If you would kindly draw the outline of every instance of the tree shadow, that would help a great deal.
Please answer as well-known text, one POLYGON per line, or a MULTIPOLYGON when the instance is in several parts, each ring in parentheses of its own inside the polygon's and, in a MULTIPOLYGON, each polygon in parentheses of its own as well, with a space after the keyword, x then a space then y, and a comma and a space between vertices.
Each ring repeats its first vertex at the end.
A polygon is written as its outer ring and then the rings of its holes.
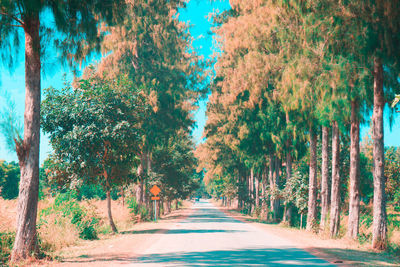
POLYGON ((71 263, 101 263, 108 262, 108 264, 148 264, 151 266, 155 265, 168 266, 249 266, 335 266, 328 262, 318 258, 302 250, 295 248, 276 249, 271 248, 269 249, 253 249, 231 250, 220 250, 200 252, 187 252, 175 253, 153 254, 137 257, 132 257, 117 255, 97 255, 89 256, 85 255, 85 257, 77 260, 65 260, 62 262, 71 263))
POLYGON ((216 266, 246 266, 250 265, 257 266, 335 266, 326 261, 318 258, 302 250, 295 248, 275 249, 254 249, 232 250, 221 250, 201 252, 165 253, 167 254, 152 254, 140 257, 134 260, 133 263, 142 264, 167 264, 175 266, 187 265, 216 266))

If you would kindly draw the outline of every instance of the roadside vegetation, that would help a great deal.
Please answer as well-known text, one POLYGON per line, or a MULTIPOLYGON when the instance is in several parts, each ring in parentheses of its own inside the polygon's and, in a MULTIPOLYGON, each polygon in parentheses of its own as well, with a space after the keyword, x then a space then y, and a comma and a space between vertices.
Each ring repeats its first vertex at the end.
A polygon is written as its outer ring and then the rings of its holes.
POLYGON ((333 239, 346 238, 368 245, 376 251, 387 251, 399 258, 400 206, 400 147, 384 147, 384 114, 391 122, 398 100, 399 87, 399 32, 400 26, 398 1, 352 1, 348 2, 326 1, 243 1, 231 1, 231 9, 214 16, 216 39, 220 49, 215 56, 215 75, 210 85, 212 91, 207 108, 208 121, 205 127, 205 142, 197 148, 196 154, 200 160, 199 170, 204 170, 208 193, 215 198, 222 199, 224 205, 232 206, 244 213, 253 215, 261 220, 304 229, 333 239), (360 124, 372 130, 360 141, 360 124))

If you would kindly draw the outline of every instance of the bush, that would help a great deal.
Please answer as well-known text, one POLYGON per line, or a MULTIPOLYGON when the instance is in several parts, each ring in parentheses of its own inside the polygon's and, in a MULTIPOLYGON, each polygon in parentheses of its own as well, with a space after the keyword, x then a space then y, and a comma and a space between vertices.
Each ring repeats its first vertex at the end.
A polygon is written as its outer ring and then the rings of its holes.
MULTIPOLYGON (((94 211, 80 205, 78 201, 74 197, 74 192, 69 192, 67 193, 60 194, 55 198, 54 204, 40 212, 38 225, 40 232, 49 232, 58 231, 59 237, 68 235, 72 238, 76 232, 81 239, 92 240, 98 238, 96 228, 99 222, 99 219, 94 211), (45 231, 40 229, 48 229, 45 231)), ((64 245, 57 242, 55 244, 53 236, 47 236, 44 234, 42 238, 46 237, 45 242, 49 243, 54 247, 58 247, 64 245)), ((72 242, 65 242, 64 244, 69 244, 72 242)))
POLYGON ((148 209, 144 206, 142 206, 141 208, 140 206, 139 213, 141 220, 146 221, 151 220, 150 213, 148 209))
POLYGON ((12 250, 15 237, 15 233, 11 232, 7 232, 1 233, 0 231, 0 266, 3 265, 5 265, 8 261, 12 250))
POLYGON ((126 198, 126 202, 128 205, 129 211, 132 216, 138 215, 139 211, 139 206, 137 202, 135 197, 131 196, 133 197, 130 197, 126 198))

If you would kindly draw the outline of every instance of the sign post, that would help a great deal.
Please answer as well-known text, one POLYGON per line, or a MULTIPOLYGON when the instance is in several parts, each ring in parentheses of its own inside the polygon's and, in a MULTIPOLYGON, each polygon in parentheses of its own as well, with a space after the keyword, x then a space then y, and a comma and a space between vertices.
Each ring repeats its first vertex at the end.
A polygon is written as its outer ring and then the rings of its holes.
POLYGON ((161 191, 161 189, 156 185, 154 185, 150 190, 150 191, 154 196, 150 199, 154 200, 154 221, 158 220, 157 219, 157 200, 158 200, 161 198, 157 196, 161 191))

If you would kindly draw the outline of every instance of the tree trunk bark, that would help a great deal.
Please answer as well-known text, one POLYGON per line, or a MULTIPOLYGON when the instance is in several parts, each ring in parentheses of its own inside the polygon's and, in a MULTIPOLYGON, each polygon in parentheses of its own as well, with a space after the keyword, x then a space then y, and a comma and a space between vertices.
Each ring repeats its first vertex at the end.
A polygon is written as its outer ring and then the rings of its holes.
POLYGON ((328 217, 329 207, 329 185, 328 181, 329 177, 329 157, 328 153, 329 143, 329 128, 323 125, 322 130, 322 155, 321 178, 321 213, 320 230, 325 230, 327 217, 328 217))
POLYGON ((340 142, 339 131, 337 122, 333 122, 332 131, 332 175, 331 200, 330 223, 330 233, 331 237, 337 236, 339 230, 340 222, 340 171, 339 167, 340 149, 340 142))
POLYGON ((301 214, 300 217, 300 229, 302 229, 303 221, 303 214, 301 214))
POLYGON ((34 14, 25 19, 25 72, 26 78, 25 85, 26 89, 25 96, 24 133, 23 141, 15 140, 16 144, 16 149, 19 161, 21 178, 19 188, 18 208, 17 209, 16 235, 11 258, 12 263, 25 259, 33 253, 37 254, 38 250, 36 231, 36 225, 38 202, 39 180, 39 156, 40 134, 40 108, 41 86, 40 38, 39 31, 40 25, 39 14, 34 14))
POLYGON ((111 202, 110 189, 111 188, 107 187, 106 195, 107 207, 107 213, 110 225, 113 232, 116 233, 118 232, 113 220, 111 209, 111 202))
POLYGON ((125 187, 121 186, 121 191, 122 205, 124 208, 125 204, 125 199, 124 188, 125 187))
POLYGON ((373 172, 374 182, 373 222, 372 243, 372 248, 382 250, 387 248, 387 225, 386 202, 385 187, 384 164, 384 142, 383 119, 383 109, 385 104, 383 88, 383 68, 381 60, 378 58, 374 58, 374 97, 373 120, 373 163, 374 168, 373 172))
POLYGON ((287 224, 291 225, 292 212, 292 208, 291 204, 286 204, 285 207, 283 219, 283 221, 289 223, 287 224))
POLYGON ((350 137, 351 141, 350 150, 350 181, 349 214, 348 223, 347 236, 351 238, 356 239, 358 235, 359 229, 359 222, 360 200, 360 194, 359 189, 360 179, 359 175, 360 171, 359 167, 360 157, 359 137, 360 135, 360 125, 358 117, 359 110, 358 101, 351 101, 351 126, 350 137))
POLYGON ((276 189, 278 183, 279 175, 279 170, 277 170, 277 163, 278 159, 275 155, 271 154, 270 159, 269 180, 271 194, 270 199, 270 208, 273 216, 272 220, 276 222, 277 220, 277 215, 279 204, 274 193, 276 189))
MULTIPOLYGON (((292 145, 291 136, 288 136, 286 143, 286 178, 289 180, 292 174, 292 158, 291 151, 292 145)), ((286 112, 286 123, 289 124, 290 122, 289 114, 290 113, 286 112)))
POLYGON ((309 180, 308 209, 306 231, 312 231, 315 227, 317 223, 317 217, 316 219, 317 212, 316 208, 317 200, 317 158, 316 154, 317 144, 317 135, 310 126, 310 157, 309 176, 309 180))
POLYGON ((255 205, 258 210, 259 204, 260 206, 259 191, 259 179, 257 175, 254 177, 255 183, 255 205))
POLYGON ((143 204, 144 200, 144 173, 145 159, 143 154, 142 152, 140 156, 141 160, 137 170, 137 174, 139 179, 139 181, 136 192, 136 199, 139 206, 140 208, 143 204))
POLYGON ((175 210, 178 210, 179 208, 179 202, 177 198, 175 201, 175 210))

